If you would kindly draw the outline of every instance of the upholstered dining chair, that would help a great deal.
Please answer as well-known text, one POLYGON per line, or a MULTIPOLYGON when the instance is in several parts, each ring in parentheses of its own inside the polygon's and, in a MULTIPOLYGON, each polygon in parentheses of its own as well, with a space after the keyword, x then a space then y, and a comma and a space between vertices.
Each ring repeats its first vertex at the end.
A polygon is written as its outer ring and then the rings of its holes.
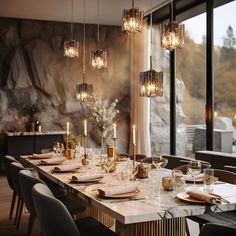
POLYGON ((205 225, 204 225, 200 232, 199 236, 220 236, 224 235, 229 236, 235 236, 236 234, 236 227, 229 226, 220 224, 213 223, 209 223, 205 225))
POLYGON ((23 209, 23 204, 24 204, 22 196, 22 194, 19 182, 18 175, 19 171, 24 170, 24 168, 22 164, 18 162, 11 162, 10 165, 10 172, 14 188, 15 191, 18 198, 16 213, 15 220, 16 227, 18 230, 20 222, 23 209))
MULTIPOLYGON (((219 212, 215 213, 210 213, 202 215, 194 216, 189 216, 188 218, 193 221, 198 223, 200 228, 201 229, 203 225, 207 224, 208 223, 216 223, 231 226, 235 226, 236 228, 236 210, 232 210, 234 211, 219 212)), ((236 184, 236 173, 224 170, 218 169, 214 169, 214 176, 218 177, 220 181, 226 182, 227 183, 236 184)), ((226 235, 228 234, 223 234, 226 235)))
MULTIPOLYGON (((28 226, 28 235, 30 235, 32 231, 33 225, 36 217, 36 213, 33 202, 32 195, 32 187, 37 183, 47 184, 43 181, 44 180, 39 179, 37 175, 33 171, 29 170, 21 170, 18 175, 21 189, 22 196, 25 203, 26 207, 30 214, 30 216, 28 226)), ((85 207, 73 200, 64 195, 59 194, 59 196, 54 196, 57 198, 61 201, 62 201, 72 216, 72 217, 76 214, 85 210, 85 207)))
POLYGON ((14 187, 13 182, 10 171, 10 164, 13 162, 17 162, 17 161, 14 157, 7 155, 5 156, 4 156, 3 160, 5 172, 7 179, 9 187, 11 188, 13 192, 12 193, 12 197, 10 209, 9 216, 10 221, 12 218, 12 216, 14 211, 16 200, 16 193, 14 187))
POLYGON ((117 235, 94 218, 92 217, 87 217, 74 221, 67 209, 62 202, 55 198, 50 190, 46 185, 40 183, 33 186, 32 191, 32 195, 35 208, 39 222, 41 226, 42 230, 44 236, 68 236, 66 235, 75 236, 93 236, 97 235, 108 236, 113 236, 117 235))

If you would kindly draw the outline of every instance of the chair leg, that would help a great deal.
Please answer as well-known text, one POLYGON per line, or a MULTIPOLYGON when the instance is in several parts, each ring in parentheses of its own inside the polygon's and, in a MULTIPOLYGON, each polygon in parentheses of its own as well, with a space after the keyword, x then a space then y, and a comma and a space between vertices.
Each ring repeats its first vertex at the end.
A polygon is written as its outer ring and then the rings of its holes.
POLYGON ((21 221, 21 216, 23 211, 23 207, 24 203, 22 199, 21 200, 21 204, 20 205, 18 217, 16 225, 16 229, 19 229, 20 219, 21 221))
POLYGON ((28 232, 27 232, 29 236, 30 236, 32 231, 35 219, 35 218, 31 213, 30 215, 28 225, 28 232))
POLYGON ((17 196, 18 200, 17 201, 17 206, 15 215, 15 219, 14 223, 16 224, 19 210, 21 200, 19 196, 17 196))
POLYGON ((12 218, 13 213, 15 206, 16 198, 16 194, 14 190, 13 191, 12 198, 10 210, 9 217, 10 221, 12 218))
POLYGON ((187 219, 185 219, 186 225, 186 235, 189 236, 190 236, 190 232, 188 224, 187 219))

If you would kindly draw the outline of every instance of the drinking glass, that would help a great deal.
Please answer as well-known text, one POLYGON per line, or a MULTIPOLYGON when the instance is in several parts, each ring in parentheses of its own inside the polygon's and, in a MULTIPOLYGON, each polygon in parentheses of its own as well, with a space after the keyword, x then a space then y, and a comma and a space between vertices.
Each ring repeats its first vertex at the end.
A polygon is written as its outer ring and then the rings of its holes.
POLYGON ((204 191, 209 193, 213 191, 214 185, 214 169, 206 168, 207 169, 203 169, 203 173, 204 175, 203 179, 204 187, 204 191))
POLYGON ((160 169, 163 163, 162 157, 160 156, 153 156, 152 158, 152 162, 153 166, 157 169, 160 169))
POLYGON ((196 176, 201 173, 201 162, 196 160, 191 160, 193 161, 190 161, 187 168, 188 168, 188 172, 190 173, 193 178, 194 184, 194 188, 196 188, 196 176))

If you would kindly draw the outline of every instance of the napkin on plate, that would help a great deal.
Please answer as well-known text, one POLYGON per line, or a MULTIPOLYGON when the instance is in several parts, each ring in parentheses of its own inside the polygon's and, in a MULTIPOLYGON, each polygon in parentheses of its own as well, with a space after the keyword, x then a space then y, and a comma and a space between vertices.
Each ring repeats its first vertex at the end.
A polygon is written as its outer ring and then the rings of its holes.
POLYGON ((54 167, 53 170, 53 171, 57 171, 60 172, 58 171, 64 172, 69 171, 73 171, 81 167, 81 164, 77 164, 79 163, 75 164, 66 164, 54 167))
POLYGON ((49 164, 50 165, 55 164, 59 164, 63 163, 66 159, 66 158, 57 157, 59 158, 49 158, 51 159, 40 160, 40 164, 49 164))
POLYGON ((81 180, 81 182, 85 181, 83 182, 88 181, 98 180, 104 177, 103 176, 102 174, 86 174, 84 175, 78 175, 80 176, 73 175, 72 177, 72 181, 76 181, 80 182, 81 180))
POLYGON ((45 159, 43 158, 47 159, 45 158, 51 158, 52 157, 54 153, 50 153, 36 154, 34 153, 31 157, 32 159, 36 158, 34 159, 45 159))
POLYGON ((208 193, 200 192, 202 191, 193 190, 191 191, 187 191, 187 194, 192 198, 200 200, 204 202, 211 203, 215 204, 224 202, 228 203, 228 201, 220 196, 220 195, 208 193))
POLYGON ((99 188, 98 190, 99 196, 105 196, 107 197, 116 195, 121 194, 129 193, 131 192, 135 192, 137 190, 138 184, 136 183, 132 183, 134 184, 123 185, 125 186, 119 186, 104 188, 99 188))

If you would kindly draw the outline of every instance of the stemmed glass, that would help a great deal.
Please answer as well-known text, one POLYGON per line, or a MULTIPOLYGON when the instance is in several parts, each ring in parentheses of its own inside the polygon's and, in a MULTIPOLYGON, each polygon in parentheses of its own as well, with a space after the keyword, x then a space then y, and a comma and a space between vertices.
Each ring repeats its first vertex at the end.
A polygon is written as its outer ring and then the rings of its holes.
POLYGON ((193 178, 194 182, 194 188, 196 188, 196 176, 201 173, 201 162, 196 160, 191 160, 193 161, 190 161, 187 167, 188 168, 188 172, 190 173, 193 178))

